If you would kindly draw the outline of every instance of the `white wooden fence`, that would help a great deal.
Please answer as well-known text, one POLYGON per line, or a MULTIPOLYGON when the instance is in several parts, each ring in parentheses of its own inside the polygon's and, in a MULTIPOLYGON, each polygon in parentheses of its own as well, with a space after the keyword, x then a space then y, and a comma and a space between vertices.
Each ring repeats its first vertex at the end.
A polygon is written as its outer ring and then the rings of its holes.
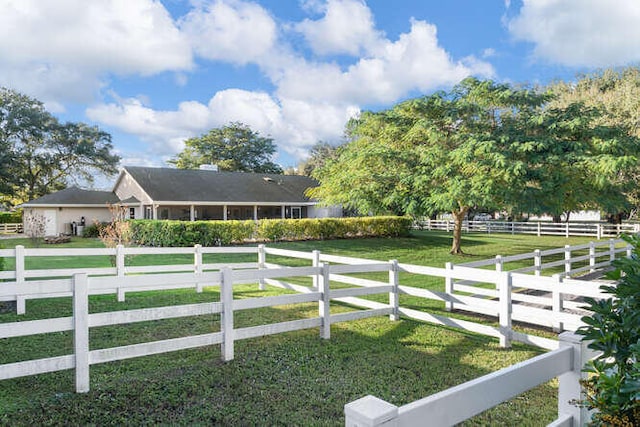
POLYGON ((581 389, 579 381, 584 375, 581 370, 585 362, 594 356, 593 352, 587 348, 587 343, 581 342, 579 337, 569 331, 560 335, 560 347, 552 351, 424 398, 399 407, 370 395, 344 405, 345 427, 375 427, 379 426, 410 427, 418 426, 433 427, 441 427, 455 425, 556 377, 559 379, 558 402, 558 418, 548 426, 562 427, 583 426, 591 419, 588 410, 572 405, 571 400, 581 400, 581 389))
MULTIPOLYGON (((435 426, 458 422, 554 377, 560 376, 560 417, 554 425, 569 425, 576 420, 584 420, 584 414, 562 403, 580 396, 579 380, 585 348, 575 337, 560 342, 514 331, 511 322, 517 320, 562 329, 573 329, 580 325, 580 316, 565 310, 570 304, 564 295, 603 297, 597 284, 564 278, 559 275, 548 277, 501 270, 505 262, 515 261, 515 257, 502 257, 482 265, 495 264, 496 270, 456 265, 441 268, 329 255, 314 251, 309 253, 261 246, 238 248, 200 248, 32 249, 19 248, 0 251, 0 256, 15 257, 15 271, 2 272, 1 277, 9 282, 0 283, 0 300, 23 300, 71 295, 73 302, 73 316, 58 318, 0 324, 0 339, 46 333, 74 331, 74 354, 0 365, 0 380, 74 368, 77 392, 89 391, 89 365, 160 353, 219 344, 223 360, 234 359, 234 341, 318 326, 322 338, 329 339, 331 323, 385 315, 396 321, 402 316, 432 323, 456 327, 499 338, 501 345, 508 348, 513 340, 554 350, 544 355, 399 408, 369 396, 344 407, 348 425, 404 425, 431 420, 435 426), (89 351, 89 329, 93 327, 206 314, 220 314, 220 331, 205 334, 89 351), (189 288, 200 291, 203 286, 220 286, 220 300, 206 303, 100 313, 88 313, 89 295, 110 293, 122 296, 131 291, 189 288), (316 301, 318 305, 318 317, 244 328, 234 328, 233 311, 316 301), (25 270, 24 256, 59 256, 61 250, 65 255, 116 256, 116 267, 92 269, 25 270), (438 300, 450 309, 464 309, 499 317, 499 328, 402 307, 402 295, 438 300), (125 255, 143 253, 186 253, 194 255, 194 264, 134 267, 125 265, 125 255), (233 284, 258 283, 261 288, 267 284, 295 290, 297 294, 237 300, 233 300, 233 284), (257 262, 229 264, 202 264, 202 253, 257 253, 257 262), (444 279, 444 292, 401 285, 401 279, 407 275, 433 276, 444 279), (310 260, 312 266, 286 267, 267 261, 267 255, 310 260), (335 314, 330 313, 331 299, 364 309, 335 314), (287 277, 313 277, 312 286, 289 283, 287 277), (388 281, 373 280, 361 274, 388 273, 388 281), (332 289, 333 282, 356 286, 342 289, 332 289), (384 302, 362 298, 382 294, 384 302), (548 295, 529 295, 522 290, 540 291, 548 295), (478 392, 490 387, 492 393, 478 392)), ((628 251, 608 241, 609 255, 588 252, 595 260, 589 267, 603 267, 607 262, 597 260, 601 257, 612 258, 628 251)), ((542 271, 545 264, 534 260, 535 273, 542 271)), ((564 247, 558 253, 571 253, 578 249, 564 247)), ((546 252, 534 254, 533 259, 552 254, 546 252)))
MULTIPOLYGON (((599 239, 606 237, 616 237, 624 233, 636 233, 640 232, 640 224, 581 223, 574 222, 556 223, 540 221, 523 222, 501 221, 489 220, 491 221, 463 221, 463 231, 471 232, 501 233, 543 235, 556 235, 568 237, 573 236, 580 236, 595 237, 599 239)), ((437 230, 452 231, 455 223, 451 220, 434 220, 428 219, 417 220, 414 224, 414 228, 429 230, 437 230)))
POLYGON ((7 234, 22 233, 23 231, 23 227, 22 223, 0 223, 0 234, 7 234))

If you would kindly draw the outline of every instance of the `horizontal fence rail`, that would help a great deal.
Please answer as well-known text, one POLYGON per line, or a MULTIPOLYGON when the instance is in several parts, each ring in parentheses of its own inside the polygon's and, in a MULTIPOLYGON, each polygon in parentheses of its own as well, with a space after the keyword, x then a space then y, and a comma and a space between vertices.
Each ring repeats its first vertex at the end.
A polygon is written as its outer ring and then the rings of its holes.
POLYGON ((22 233, 23 231, 23 224, 21 223, 0 223, 0 234, 11 234, 22 233))
MULTIPOLYGON (((518 222, 489 220, 487 221, 463 221, 463 231, 470 232, 501 233, 541 235, 580 236, 595 237, 599 239, 606 237, 616 237, 620 235, 640 232, 640 224, 582 223, 574 222, 556 223, 541 221, 518 222)), ((454 220, 442 220, 420 219, 414 223, 414 229, 453 231, 454 227, 454 220)))

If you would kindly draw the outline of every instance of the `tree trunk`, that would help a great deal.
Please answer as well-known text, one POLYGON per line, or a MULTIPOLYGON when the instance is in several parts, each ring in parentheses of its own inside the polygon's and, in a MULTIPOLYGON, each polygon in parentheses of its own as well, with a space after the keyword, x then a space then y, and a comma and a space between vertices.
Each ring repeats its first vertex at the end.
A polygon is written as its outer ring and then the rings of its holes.
POLYGON ((450 253, 453 254, 463 254, 461 247, 461 241, 463 221, 467 212, 469 208, 465 207, 457 210, 451 211, 454 219, 454 224, 452 246, 450 253))
POLYGON ((561 221, 561 214, 555 214, 554 212, 553 217, 553 222, 556 223, 560 223, 561 221))

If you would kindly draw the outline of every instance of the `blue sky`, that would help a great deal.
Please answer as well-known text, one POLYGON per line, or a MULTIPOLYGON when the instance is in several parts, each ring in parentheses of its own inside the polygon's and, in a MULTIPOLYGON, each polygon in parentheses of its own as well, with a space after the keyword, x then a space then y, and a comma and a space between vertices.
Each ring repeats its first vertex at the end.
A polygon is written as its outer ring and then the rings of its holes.
POLYGON ((67 0, 0 0, 0 84, 41 99, 60 120, 92 123, 113 134, 113 144, 124 165, 160 165, 180 151, 184 140, 233 121, 242 121, 264 135, 272 136, 278 147, 277 162, 284 166, 295 166, 318 140, 339 143, 346 121, 363 110, 387 108, 401 100, 449 88, 468 75, 515 83, 542 84, 603 68, 637 64, 640 60, 640 2, 636 0, 392 0, 263 0, 117 0, 105 1, 67 0))

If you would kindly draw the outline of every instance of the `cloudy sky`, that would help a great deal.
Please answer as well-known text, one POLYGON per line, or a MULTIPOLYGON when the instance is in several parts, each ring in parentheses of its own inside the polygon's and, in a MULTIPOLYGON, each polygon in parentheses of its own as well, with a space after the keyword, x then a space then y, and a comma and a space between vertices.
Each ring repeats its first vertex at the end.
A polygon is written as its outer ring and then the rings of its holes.
POLYGON ((112 134, 115 148, 126 165, 160 165, 180 151, 184 140, 236 120, 247 124, 264 135, 273 137, 278 146, 277 162, 286 167, 295 165, 318 140, 339 144, 346 121, 362 110, 387 108, 400 100, 449 88, 468 75, 516 83, 546 83, 555 79, 572 79, 581 72, 640 63, 640 0, 368 0, 88 0, 0 0, 0 84, 40 99, 60 120, 94 123, 112 134))

